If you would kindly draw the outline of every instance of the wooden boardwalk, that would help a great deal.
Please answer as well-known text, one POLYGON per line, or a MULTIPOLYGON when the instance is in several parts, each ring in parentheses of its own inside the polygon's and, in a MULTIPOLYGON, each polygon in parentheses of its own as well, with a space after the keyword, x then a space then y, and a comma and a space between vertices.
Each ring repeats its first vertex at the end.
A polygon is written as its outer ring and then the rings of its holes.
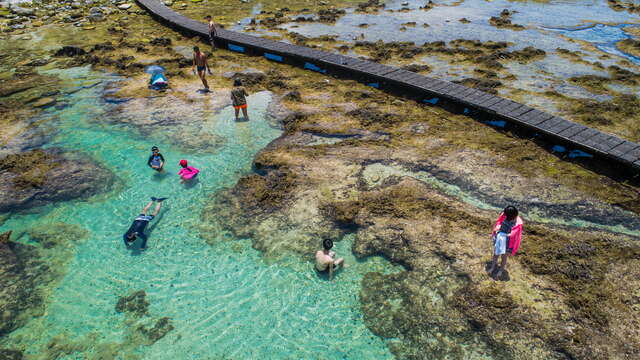
MULTIPOLYGON (((640 145, 580 124, 557 117, 550 114, 510 100, 457 84, 425 76, 398 68, 356 58, 305 47, 289 44, 242 33, 219 29, 218 36, 215 40, 218 46, 224 46, 233 51, 263 56, 271 60, 303 67, 310 70, 353 78, 379 88, 394 88, 425 99, 437 97, 456 104, 489 114, 493 117, 513 123, 542 135, 555 142, 590 153, 596 156, 611 159, 640 171, 640 145)), ((165 6, 158 0, 135 0, 154 17, 179 31, 208 38, 208 28, 206 24, 186 17, 165 6)))

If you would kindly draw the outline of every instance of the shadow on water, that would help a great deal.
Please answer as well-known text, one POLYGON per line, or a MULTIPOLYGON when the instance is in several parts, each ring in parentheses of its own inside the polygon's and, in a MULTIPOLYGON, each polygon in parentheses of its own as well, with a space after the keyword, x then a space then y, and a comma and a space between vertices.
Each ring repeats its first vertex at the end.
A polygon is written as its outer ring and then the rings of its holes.
POLYGON ((197 176, 189 180, 185 181, 184 186, 185 189, 191 189, 195 187, 195 186, 199 184, 199 176, 195 175, 197 176))
POLYGON ((156 171, 155 172, 151 178, 153 182, 160 182, 167 178, 170 174, 167 170, 164 170, 160 172, 156 171))

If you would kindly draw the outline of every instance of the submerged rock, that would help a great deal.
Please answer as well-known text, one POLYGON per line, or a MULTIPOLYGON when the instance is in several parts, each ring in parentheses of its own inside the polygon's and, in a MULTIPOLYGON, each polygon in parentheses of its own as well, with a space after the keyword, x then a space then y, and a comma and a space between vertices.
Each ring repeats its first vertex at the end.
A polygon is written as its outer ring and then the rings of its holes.
POLYGON ((30 229, 27 235, 41 246, 29 245, 11 241, 11 231, 0 235, 0 337, 20 327, 33 318, 43 314, 46 306, 45 300, 52 283, 60 279, 66 272, 66 265, 73 255, 71 250, 76 243, 87 238, 88 232, 79 226, 61 223, 53 223, 42 227, 30 229))
POLYGON ((163 317, 158 320, 153 327, 146 327, 142 325, 138 326, 138 331, 144 335, 147 339, 147 345, 151 345, 161 339, 174 329, 174 327, 171 322, 171 319, 167 317, 163 317))
POLYGON ((117 312, 122 312, 131 313, 135 316, 140 317, 148 315, 149 302, 146 299, 146 293, 143 289, 138 291, 134 292, 127 296, 120 297, 117 304, 115 308, 117 312))
POLYGON ((86 157, 78 154, 67 153, 54 149, 45 150, 32 150, 20 153, 7 155, 0 160, 0 212, 15 211, 43 205, 55 201, 62 201, 81 198, 86 198, 111 186, 115 176, 108 170, 99 166, 86 157))

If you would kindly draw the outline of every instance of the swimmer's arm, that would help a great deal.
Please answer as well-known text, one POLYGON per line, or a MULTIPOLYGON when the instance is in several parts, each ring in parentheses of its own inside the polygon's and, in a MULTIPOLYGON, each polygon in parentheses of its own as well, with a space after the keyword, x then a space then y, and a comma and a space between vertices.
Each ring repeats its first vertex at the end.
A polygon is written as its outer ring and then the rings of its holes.
POLYGON ((147 163, 149 167, 153 167, 152 166, 153 155, 152 155, 148 158, 148 162, 147 163))
POLYGON ((165 160, 163 156, 161 156, 163 155, 159 153, 159 156, 161 160, 160 167, 161 168, 163 167, 165 160))
POLYGON ((196 63, 196 56, 194 53, 193 57, 193 61, 192 68, 193 73, 195 73, 196 63))

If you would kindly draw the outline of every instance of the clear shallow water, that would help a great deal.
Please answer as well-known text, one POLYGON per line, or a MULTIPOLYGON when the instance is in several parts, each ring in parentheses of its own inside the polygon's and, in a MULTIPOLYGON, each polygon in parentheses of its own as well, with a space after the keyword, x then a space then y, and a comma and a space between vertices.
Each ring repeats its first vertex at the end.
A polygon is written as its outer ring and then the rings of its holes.
MULTIPOLYGON (((377 256, 358 262, 351 254, 351 236, 339 242, 336 251, 353 266, 338 274, 333 283, 318 277, 310 263, 296 256, 267 261, 251 248, 249 239, 223 242, 210 246, 200 239, 196 230, 204 200, 215 191, 234 184, 240 175, 250 172, 255 153, 281 134, 263 119, 271 95, 265 91, 249 97, 251 122, 233 122, 231 108, 204 120, 212 131, 225 138, 225 144, 214 152, 181 153, 171 145, 143 138, 130 128, 96 123, 111 105, 101 100, 104 84, 68 95, 69 107, 48 112, 59 130, 50 145, 87 152, 118 175, 122 184, 112 193, 95 197, 89 201, 61 203, 31 214, 13 215, 0 230, 13 229, 17 235, 34 226, 60 223, 77 224, 90 231, 90 238, 77 246, 67 274, 52 292, 46 314, 12 333, 2 341, 6 347, 25 347, 28 358, 40 358, 40 353, 53 337, 62 335, 58 342, 81 342, 83 351, 63 357, 69 359, 99 358, 107 351, 121 351, 122 358, 165 359, 299 359, 304 358, 385 359, 391 356, 382 339, 375 336, 365 327, 360 310, 359 294, 362 275, 371 271, 401 271, 377 256), (130 333, 138 323, 115 311, 118 298, 138 290, 146 290, 151 318, 170 317, 175 329, 152 346, 130 345, 130 333), (160 216, 152 222, 147 252, 129 251, 123 245, 122 234, 151 196, 168 196, 160 216), (188 189, 178 183, 176 163, 183 157, 201 170, 200 183, 188 189), (167 161, 168 172, 164 177, 152 172, 145 163, 151 145, 158 145, 167 161)), ((65 74, 81 83, 95 80, 90 72, 77 69, 65 74)), ((19 241, 31 242, 24 233, 19 241)))

